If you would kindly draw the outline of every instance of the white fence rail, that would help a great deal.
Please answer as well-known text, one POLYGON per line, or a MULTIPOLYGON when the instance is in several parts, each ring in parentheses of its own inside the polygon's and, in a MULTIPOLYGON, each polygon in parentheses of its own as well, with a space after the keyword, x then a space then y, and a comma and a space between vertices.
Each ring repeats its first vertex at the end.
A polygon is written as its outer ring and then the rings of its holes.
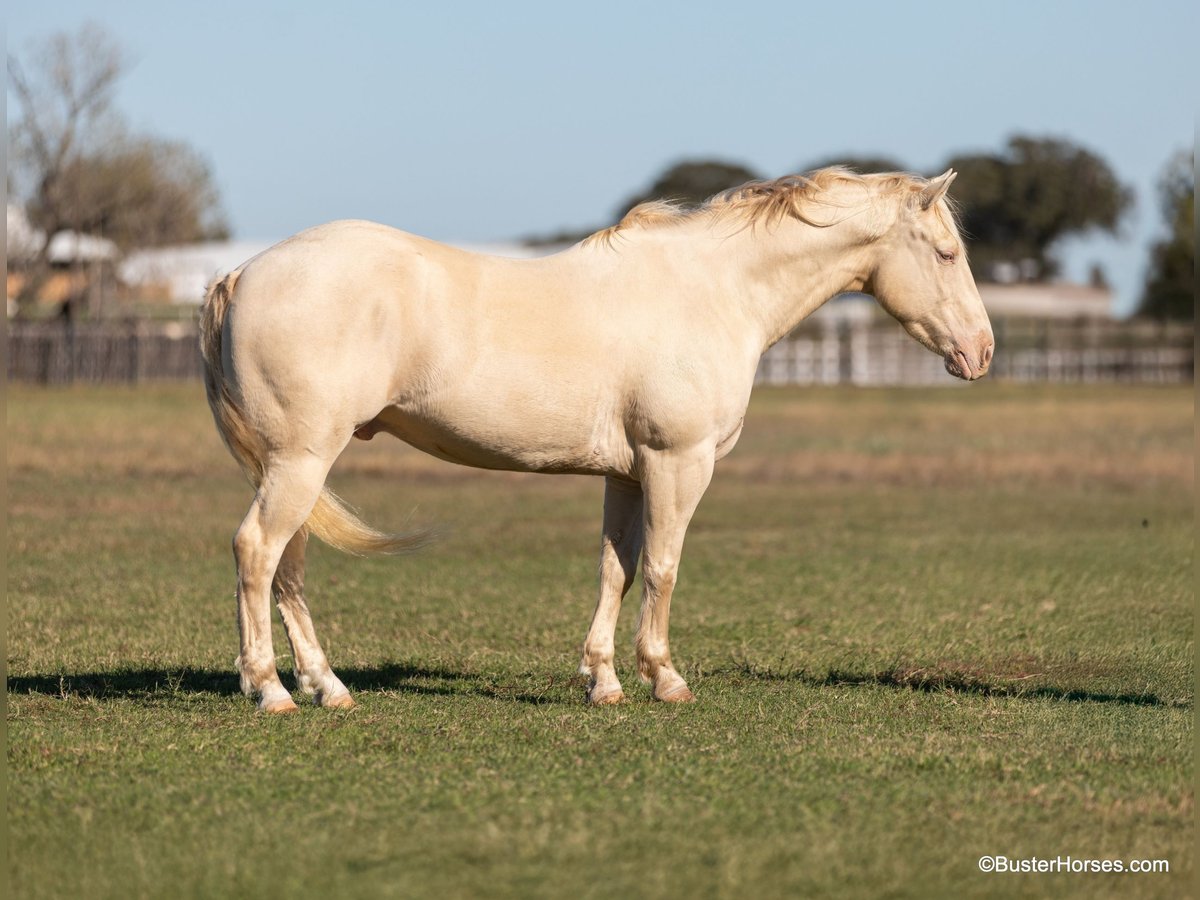
MULTIPOLYGON (((1123 322, 1084 320, 1061 322, 995 321, 996 351, 989 377, 1001 380, 1069 382, 1187 383, 1194 378, 1194 328, 1189 324, 1133 321, 1123 322)), ((756 375, 757 384, 947 385, 956 383, 945 371, 942 360, 913 341, 896 322, 875 320, 867 322, 822 323, 821 327, 807 323, 766 352, 756 375)))
MULTIPOLYGON (((997 348, 990 378, 1016 381, 1189 383, 1194 377, 1194 330, 1191 324, 1089 320, 1066 322, 1030 321, 994 322, 997 348)), ((203 373, 194 323, 131 321, 82 323, 54 322, 9 322, 6 371, 10 381, 56 384, 76 382, 124 382, 199 379, 203 373)), ((882 320, 806 323, 763 355, 756 378, 758 384, 948 385, 956 383, 944 370, 942 360, 915 343, 895 321, 882 320)))

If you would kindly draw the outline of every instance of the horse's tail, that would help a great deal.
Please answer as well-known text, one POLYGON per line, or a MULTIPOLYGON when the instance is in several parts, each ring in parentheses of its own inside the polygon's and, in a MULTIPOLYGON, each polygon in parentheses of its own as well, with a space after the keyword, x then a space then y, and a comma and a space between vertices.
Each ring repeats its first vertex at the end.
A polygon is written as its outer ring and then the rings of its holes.
MULTIPOLYGON (((261 439, 249 425, 229 391, 223 370, 222 345, 225 315, 241 271, 240 269, 212 282, 207 290, 200 316, 200 347, 205 365, 206 394, 219 434, 253 486, 257 489, 264 476, 264 454, 261 439)), ((323 487, 316 503, 303 527, 334 548, 354 555, 393 554, 416 550, 430 541, 431 533, 426 531, 392 534, 377 530, 361 521, 349 507, 327 487, 323 487)))

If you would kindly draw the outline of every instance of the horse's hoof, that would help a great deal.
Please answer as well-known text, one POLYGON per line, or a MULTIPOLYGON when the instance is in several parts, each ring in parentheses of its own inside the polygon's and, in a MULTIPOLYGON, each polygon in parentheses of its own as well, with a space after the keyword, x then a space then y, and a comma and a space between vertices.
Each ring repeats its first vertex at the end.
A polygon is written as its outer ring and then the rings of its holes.
POLYGON ((260 711, 273 714, 280 714, 296 712, 298 708, 295 702, 289 697, 276 700, 260 705, 260 711))
POLYGON ((329 709, 341 709, 345 710, 354 708, 356 704, 352 697, 347 693, 333 696, 329 698, 323 698, 321 702, 322 706, 329 709))
POLYGON ((614 705, 622 703, 626 698, 621 688, 616 688, 601 692, 594 690, 588 693, 588 705, 597 706, 614 705))
POLYGON ((674 703, 688 703, 695 702, 696 698, 695 696, 686 685, 680 685, 662 694, 655 692, 654 697, 661 702, 674 703))

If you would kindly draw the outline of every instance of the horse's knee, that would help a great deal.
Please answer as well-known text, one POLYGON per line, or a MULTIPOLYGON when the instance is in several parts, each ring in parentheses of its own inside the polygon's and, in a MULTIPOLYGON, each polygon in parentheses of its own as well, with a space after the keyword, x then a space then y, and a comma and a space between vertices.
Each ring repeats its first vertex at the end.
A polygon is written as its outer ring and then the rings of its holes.
POLYGON ((678 567, 676 563, 659 563, 647 560, 643 564, 643 578, 648 589, 660 595, 671 593, 676 583, 678 567))

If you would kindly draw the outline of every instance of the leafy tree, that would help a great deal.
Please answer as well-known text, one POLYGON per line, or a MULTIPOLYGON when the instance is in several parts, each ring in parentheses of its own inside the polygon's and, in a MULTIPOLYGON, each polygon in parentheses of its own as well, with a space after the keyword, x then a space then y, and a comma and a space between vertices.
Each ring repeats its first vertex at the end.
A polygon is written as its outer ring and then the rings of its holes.
POLYGON ((128 133, 112 106, 115 87, 128 65, 122 48, 100 27, 89 23, 73 33, 58 33, 31 48, 25 56, 8 55, 8 87, 21 112, 10 133, 9 189, 25 205, 30 224, 45 236, 24 262, 26 280, 18 298, 21 313, 27 312, 50 273, 49 240, 60 231, 95 232, 123 248, 185 242, 227 234, 208 168, 192 150, 181 144, 128 133))
MULTIPOLYGON (((667 168, 648 189, 626 199, 617 209, 615 219, 619 220, 636 205, 651 200, 676 200, 687 206, 696 206, 713 195, 760 178, 755 172, 743 166, 722 161, 702 160, 683 160, 667 168)), ((585 229, 563 229, 550 234, 527 237, 524 242, 532 247, 576 242, 597 231, 599 226, 585 229)))
MULTIPOLYGON (((104 236, 122 249, 225 238, 229 231, 220 215, 217 196, 207 164, 186 144, 143 136, 121 136, 94 154, 80 155, 61 168, 57 175, 57 189, 68 199, 69 222, 75 230, 104 236)), ((55 211, 46 209, 41 191, 32 198, 27 210, 33 222, 51 221, 55 211)))
POLYGON ((627 199, 618 211, 618 219, 635 206, 650 200, 676 200, 687 206, 696 206, 716 194, 760 178, 754 171, 738 164, 712 160, 684 160, 671 166, 659 176, 650 188, 627 199))
POLYGON ((1156 317, 1194 321, 1195 305, 1195 197, 1194 156, 1181 152, 1169 162, 1159 185, 1161 207, 1170 234, 1152 247, 1150 267, 1139 310, 1142 314, 1156 317))
POLYGON ((906 167, 891 157, 879 155, 856 156, 849 154, 827 158, 806 166, 798 171, 807 172, 832 166, 844 166, 862 174, 872 174, 888 172, 902 172, 907 171, 906 167))
POLYGON ((1066 140, 1018 136, 1011 138, 1002 154, 977 154, 953 156, 947 163, 961 174, 954 187, 954 196, 959 202, 975 271, 981 279, 997 278, 1005 265, 1014 267, 1030 280, 1045 280, 1055 275, 1060 267, 1053 248, 1061 238, 1098 228, 1115 234, 1132 201, 1132 191, 1120 182, 1104 159, 1066 140))

